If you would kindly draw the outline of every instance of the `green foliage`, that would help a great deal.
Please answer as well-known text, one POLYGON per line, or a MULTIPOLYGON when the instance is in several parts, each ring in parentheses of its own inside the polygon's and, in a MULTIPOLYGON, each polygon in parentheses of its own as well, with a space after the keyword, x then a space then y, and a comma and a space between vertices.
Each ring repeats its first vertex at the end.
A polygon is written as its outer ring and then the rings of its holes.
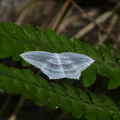
MULTIPOLYGON (((83 83, 84 87, 88 87, 94 84, 96 80, 96 74, 102 77, 106 77, 106 83, 108 80, 108 89, 114 89, 120 86, 120 71, 119 67, 120 61, 119 62, 120 56, 120 52, 114 48, 111 53, 105 48, 101 46, 97 49, 90 45, 83 43, 74 37, 73 41, 72 41, 64 35, 62 34, 57 35, 57 34, 50 30, 44 30, 38 27, 35 29, 28 25, 24 23, 24 30, 19 26, 13 23, 8 24, 4 23, 0 23, 0 58, 4 58, 12 56, 13 60, 18 61, 22 59, 18 56, 22 53, 28 51, 34 51, 38 50, 40 51, 59 52, 57 53, 64 52, 73 52, 87 55, 94 59, 95 63, 93 64, 82 73, 81 79, 83 83)), ((14 68, 9 68, 0 64, 0 88, 8 92, 13 92, 19 94, 23 94, 26 98, 30 99, 34 99, 37 105, 42 106, 47 104, 50 108, 55 109, 60 108, 64 111, 72 114, 72 116, 78 119, 84 116, 88 120, 108 120, 113 119, 118 120, 120 117, 120 113, 115 103, 107 97, 102 95, 98 97, 93 93, 89 91, 86 91, 64 84, 63 88, 62 86, 51 82, 51 83, 44 79, 40 77, 35 75, 30 71, 25 69, 21 70, 14 68)))
POLYGON ((7 92, 12 92, 22 94, 27 98, 30 99, 34 99, 37 105, 42 106, 46 105, 47 104, 50 108, 55 109, 59 108, 60 107, 63 111, 67 112, 71 112, 73 116, 74 117, 79 119, 80 118, 84 115, 87 120, 97 120, 97 118, 100 120, 109 120, 113 118, 117 118, 120 114, 120 112, 118 112, 118 109, 115 103, 105 96, 101 96, 100 98, 91 92, 90 91, 86 92, 80 89, 76 88, 73 87, 65 83, 63 87, 57 84, 48 82, 39 76, 34 75, 31 71, 23 69, 24 70, 20 70, 15 68, 10 68, 0 64, 0 88, 7 92))

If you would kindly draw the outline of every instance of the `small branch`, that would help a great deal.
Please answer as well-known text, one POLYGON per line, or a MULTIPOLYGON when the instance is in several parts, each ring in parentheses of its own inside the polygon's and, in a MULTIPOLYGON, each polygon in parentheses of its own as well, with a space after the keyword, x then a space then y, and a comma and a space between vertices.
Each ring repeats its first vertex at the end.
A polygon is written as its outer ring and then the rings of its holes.
MULTIPOLYGON (((111 32, 119 19, 119 16, 115 14, 115 16, 114 14, 112 18, 111 19, 111 23, 108 27, 107 30, 110 34, 111 32)), ((103 45, 108 36, 109 35, 105 34, 104 35, 99 37, 99 40, 97 44, 99 45, 103 45)))
MULTIPOLYGON (((82 12, 85 13, 89 20, 90 20, 96 25, 103 31, 108 35, 115 41, 117 42, 118 41, 116 37, 112 35, 101 25, 95 20, 90 16, 88 15, 90 14, 86 13, 86 11, 79 6, 72 0, 67 0, 69 1, 78 9, 82 12)), ((112 11, 113 13, 120 8, 120 4, 118 3, 113 9, 112 11)))
POLYGON ((50 28, 54 31, 55 31, 59 25, 61 21, 61 19, 62 19, 64 15, 66 10, 67 10, 70 3, 71 2, 67 1, 65 3, 59 12, 57 17, 54 23, 53 22, 53 26, 50 28))
POLYGON ((7 97, 7 98, 2 107, 0 111, 0 119, 2 115, 5 111, 10 103, 11 99, 13 94, 11 92, 7 97))
MULTIPOLYGON (((77 20, 84 19, 82 18, 87 18, 86 14, 82 13, 84 14, 79 15, 75 15, 68 18, 62 22, 57 31, 57 33, 59 33, 65 30, 67 26, 73 22, 75 22, 77 20)), ((98 12, 99 10, 97 8, 96 10, 90 11, 88 14, 91 16, 95 16, 98 12)))
POLYGON ((8 120, 16 120, 17 116, 23 105, 25 100, 26 99, 22 96, 19 101, 12 114, 8 120))

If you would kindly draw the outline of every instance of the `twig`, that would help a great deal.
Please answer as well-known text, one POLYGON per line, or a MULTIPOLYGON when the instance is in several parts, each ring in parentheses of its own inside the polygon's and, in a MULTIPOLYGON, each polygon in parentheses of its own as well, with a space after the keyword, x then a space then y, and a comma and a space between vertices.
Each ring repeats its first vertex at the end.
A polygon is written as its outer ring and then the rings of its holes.
POLYGON ((16 120, 18 114, 21 109, 22 105, 23 106, 25 100, 26 99, 22 96, 19 101, 12 114, 9 118, 8 120, 16 120))
POLYGON ((18 25, 21 25, 23 21, 30 11, 30 9, 32 9, 36 8, 36 5, 40 5, 42 1, 38 1, 36 2, 34 4, 34 2, 24 9, 21 13, 17 19, 15 23, 18 25))
MULTIPOLYGON (((82 37, 93 29, 95 28, 95 24, 92 22, 87 25, 82 29, 73 36, 80 39, 81 37, 82 39, 82 37)), ((98 17, 98 18, 95 19, 96 22, 100 24, 101 23, 105 22, 107 19, 113 15, 113 12, 112 11, 108 11, 106 12, 98 17)))
MULTIPOLYGON (((82 12, 86 14, 89 20, 90 20, 96 25, 103 31, 110 36, 113 40, 117 42, 118 41, 116 37, 112 35, 107 31, 106 30, 106 29, 95 20, 90 16, 89 15, 89 14, 85 12, 87 11, 85 11, 72 0, 67 0, 70 1, 73 5, 74 3, 74 6, 82 12)), ((120 8, 120 4, 119 3, 113 8, 112 12, 114 12, 120 8)))
POLYGON ((8 106, 8 105, 10 102, 13 94, 12 93, 8 93, 10 94, 8 95, 6 100, 3 105, 0 111, 0 117, 1 117, 3 113, 4 113, 8 106))
POLYGON ((58 15, 55 21, 54 22, 53 26, 50 28, 54 31, 55 31, 59 25, 61 21, 61 19, 62 19, 64 15, 66 10, 67 10, 68 7, 70 2, 68 1, 65 2, 65 3, 58 14, 58 15))
MULTIPOLYGON (((63 31, 68 25, 75 21, 80 19, 87 18, 86 14, 82 13, 84 14, 79 15, 75 15, 70 17, 65 20, 63 21, 65 22, 62 22, 57 31, 57 33, 59 33, 63 31)), ((88 14, 91 16, 93 16, 97 14, 98 13, 98 9, 96 10, 90 11, 88 14)))
MULTIPOLYGON (((119 18, 120 17, 116 14, 115 13, 111 19, 111 23, 108 27, 107 30, 110 34, 113 29, 119 18)), ((100 45, 104 45, 104 43, 106 39, 108 36, 109 35, 105 34, 104 35, 100 37, 98 35, 99 39, 99 40, 97 44, 100 45)))

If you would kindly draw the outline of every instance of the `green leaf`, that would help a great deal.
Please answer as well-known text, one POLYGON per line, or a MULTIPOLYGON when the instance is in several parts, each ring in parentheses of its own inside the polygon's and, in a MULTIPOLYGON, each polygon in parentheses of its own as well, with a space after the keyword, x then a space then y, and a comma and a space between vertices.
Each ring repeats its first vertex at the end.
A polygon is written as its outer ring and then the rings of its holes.
POLYGON ((3 38, 6 37, 4 38, 9 38, 9 40, 12 40, 17 39, 16 33, 12 28, 11 26, 3 22, 1 23, 0 24, 1 34, 3 38))
POLYGON ((51 83, 51 84, 56 92, 56 93, 60 94, 64 96, 66 96, 65 91, 65 89, 59 85, 54 83, 51 83))
POLYGON ((67 93, 69 96, 70 97, 74 99, 75 99, 79 100, 77 92, 74 88, 75 87, 72 87, 66 84, 64 84, 65 87, 67 91, 67 93))
POLYGON ((26 35, 29 41, 35 44, 39 44, 38 45, 40 44, 39 38, 37 33, 34 29, 34 28, 26 24, 24 24, 24 27, 26 31, 25 30, 26 34, 26 35))
POLYGON ((73 101, 72 104, 73 102, 72 109, 72 115, 73 117, 78 119, 82 117, 83 117, 83 116, 85 112, 85 107, 81 102, 77 101, 73 101))
POLYGON ((24 30, 19 26, 13 23, 8 24, 4 23, 0 23, 0 39, 1 37, 0 46, 0 58, 5 58, 11 56, 12 56, 14 61, 16 61, 20 60, 20 57, 19 56, 22 52, 39 50, 43 51, 56 52, 64 52, 68 51, 80 53, 88 55, 94 59, 95 60, 94 65, 92 65, 88 68, 82 73, 83 77, 83 83, 85 87, 88 87, 95 83, 96 76, 95 78, 96 72, 96 71, 102 76, 106 76, 110 81, 108 86, 110 90, 119 86, 120 86, 119 80, 118 83, 116 78, 116 81, 113 85, 112 82, 115 77, 117 77, 114 72, 114 69, 117 68, 119 69, 119 51, 114 49, 114 51, 113 55, 106 49, 101 46, 99 46, 99 50, 98 50, 92 46, 81 42, 81 41, 75 38, 74 38, 73 42, 67 37, 66 36, 62 34, 58 35, 54 32, 50 30, 46 30, 46 31, 38 27, 37 28, 36 30, 32 27, 26 24, 24 24, 24 30), (115 55, 115 59, 114 57, 115 55))
POLYGON ((63 87, 61 86, 54 83, 54 84, 49 82, 45 80, 39 76, 34 75, 31 71, 23 69, 22 71, 18 69, 14 68, 10 68, 0 64, 0 88, 7 92, 13 92, 19 94, 23 94, 26 98, 30 99, 34 99, 36 104, 40 106, 47 105, 51 108, 54 109, 60 108, 64 111, 69 113, 70 111, 74 117, 78 119, 84 116, 85 114, 85 118, 89 119, 87 120, 103 119, 103 120, 108 119, 108 120, 115 116, 116 120, 120 113, 115 103, 108 98, 104 96, 100 98, 96 96, 91 92, 88 94, 84 91, 80 89, 76 88, 73 87, 66 84, 65 85, 65 90, 66 88, 65 92, 63 87), (58 85, 60 87, 57 89, 58 85), (91 100, 92 97, 92 102, 91 100))
POLYGON ((117 113, 116 111, 116 113, 113 117, 114 120, 119 120, 120 118, 120 113, 119 112, 117 113))
POLYGON ((10 25, 18 40, 22 40, 27 41, 27 37, 25 33, 21 27, 13 23, 10 23, 10 25))
POLYGON ((114 52, 114 56, 118 58, 119 60, 120 58, 120 51, 114 48, 112 48, 114 52))
POLYGON ((60 103, 60 99, 58 95, 55 94, 57 93, 52 93, 50 96, 48 104, 49 108, 54 109, 58 109, 59 107, 58 103, 60 103))
POLYGON ((99 50, 102 54, 106 63, 106 65, 117 67, 117 65, 115 61, 113 56, 112 55, 108 50, 101 46, 99 46, 99 50))
MULTIPOLYGON (((120 79, 120 52, 113 48, 113 52, 109 51, 105 48, 101 46, 97 49, 90 45, 83 43, 79 40, 75 38, 72 42, 69 38, 62 34, 57 35, 56 33, 51 30, 44 30, 38 27, 36 30, 32 27, 26 24, 24 26, 24 31, 22 27, 21 27, 13 23, 5 24, 7 23, 0 23, 0 58, 6 58, 12 55, 13 61, 19 61, 21 58, 18 56, 22 53, 28 51, 33 51, 37 50, 61 53, 62 52, 73 52, 87 55, 95 60, 93 64, 84 71, 82 73, 82 77, 84 86, 89 88, 83 88, 83 90, 74 87, 67 84, 63 83, 63 85, 59 85, 45 79, 39 76, 34 75, 34 73, 28 70, 24 69, 20 70, 15 68, 10 68, 0 64, 0 88, 7 92, 13 92, 17 94, 21 94, 25 96, 25 97, 29 99, 33 99, 37 105, 41 106, 48 105, 52 109, 56 109, 60 108, 64 111, 72 114, 74 118, 80 119, 84 117, 89 120, 110 120, 112 119, 119 120, 120 116, 120 112, 117 105, 113 101, 107 97, 103 95, 102 97, 94 94, 93 92, 89 91, 86 92, 84 89, 91 89, 92 91, 99 92, 93 89, 92 86, 97 80, 97 75, 101 77, 105 76, 105 85, 102 81, 104 87, 105 86, 108 81, 108 89, 114 89, 120 86, 119 77, 120 79)), ((78 84, 82 83, 78 81, 78 84)))
POLYGON ((75 38, 74 37, 73 42, 75 49, 76 52, 82 54, 86 54, 85 47, 83 43, 79 40, 75 38))
POLYGON ((74 46, 72 42, 68 37, 63 34, 59 34, 59 38, 62 43, 63 43, 62 46, 63 46, 65 51, 72 52, 74 52, 75 51, 74 46))
POLYGON ((90 106, 86 106, 85 117, 87 120, 97 120, 97 118, 98 112, 96 108, 90 106))
POLYGON ((7 40, 5 39, 1 41, 0 48, 0 58, 5 58, 11 56, 12 52, 12 48, 11 44, 8 43, 11 43, 7 40), (8 51, 9 49, 9 53, 8 51))
POLYGON ((55 43, 54 42, 57 41, 57 38, 56 35, 53 33, 51 36, 51 33, 49 32, 50 34, 48 34, 48 31, 46 31, 40 28, 37 28, 40 34, 39 38, 41 43, 41 46, 43 49, 48 51, 48 50, 52 52, 52 51, 55 51, 57 46, 54 46, 55 43), (53 34, 54 34, 54 35, 53 34), (55 36, 54 35, 55 35, 55 36), (53 36, 54 36, 54 37, 53 36), (56 39, 55 38, 56 38, 56 39), (52 40, 52 41, 51 41, 52 40))
POLYGON ((120 69, 116 68, 115 68, 111 70, 111 74, 109 83, 108 84, 108 89, 114 89, 118 87, 119 85, 120 87, 120 69))
POLYGON ((111 73, 111 69, 103 65, 99 65, 97 66, 98 70, 98 73, 102 76, 110 77, 111 73))
POLYGON ((63 44, 60 40, 59 36, 54 32, 52 30, 48 30, 47 33, 45 32, 47 34, 47 38, 50 42, 52 46, 53 49, 54 47, 54 52, 64 52, 64 49, 63 44), (63 47, 60 47, 61 46, 63 47))
POLYGON ((105 110, 103 110, 99 109, 98 118, 98 120, 111 120, 111 115, 112 115, 109 111, 105 110))
POLYGON ((93 65, 92 65, 86 69, 83 73, 83 83, 85 87, 87 87, 91 85, 95 82, 96 78, 96 67, 93 65))
POLYGON ((103 64, 103 59, 102 61, 101 55, 98 50, 94 49, 96 48, 88 44, 85 44, 85 48, 87 53, 87 55, 91 56, 95 61, 95 63, 99 64, 103 64))
POLYGON ((77 89, 77 90, 79 93, 79 97, 83 103, 84 102, 86 104, 92 104, 92 102, 91 102, 89 97, 87 93, 84 91, 80 89, 77 89))
POLYGON ((63 111, 68 112, 68 113, 72 111, 72 101, 66 97, 62 97, 61 96, 59 105, 63 111))
POLYGON ((104 106, 100 98, 98 97, 90 91, 87 92, 90 94, 90 95, 92 99, 92 103, 93 102, 95 106, 104 108, 104 106))
POLYGON ((109 110, 114 111, 118 111, 120 109, 118 109, 116 104, 110 99, 106 96, 105 95, 101 95, 100 98, 100 100, 104 103, 104 107, 105 105, 109 110))

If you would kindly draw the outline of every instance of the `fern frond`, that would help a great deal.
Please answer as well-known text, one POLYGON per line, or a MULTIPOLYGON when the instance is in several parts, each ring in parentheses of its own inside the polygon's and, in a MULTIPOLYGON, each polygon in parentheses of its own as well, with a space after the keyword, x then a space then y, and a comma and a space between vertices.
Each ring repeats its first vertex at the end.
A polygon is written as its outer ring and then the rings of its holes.
POLYGON ((64 111, 69 113, 70 112, 73 116, 74 117, 78 119, 82 117, 83 116, 85 116, 86 119, 91 120, 95 119, 104 120, 108 120, 114 118, 117 120, 118 117, 120 117, 120 113, 115 103, 105 96, 98 97, 90 91, 86 92, 78 88, 75 88, 69 85, 65 84, 64 83, 64 87, 61 86, 57 84, 48 82, 42 78, 33 74, 31 71, 24 69, 22 71, 18 69, 14 68, 9 68, 5 66, 0 64, 0 88, 7 92, 13 92, 17 94, 23 94, 26 98, 33 99, 34 99, 37 105, 42 106, 47 104, 50 108, 55 109, 59 108, 59 107, 64 111))
POLYGON ((0 40, 1 38, 0 45, 0 58, 4 58, 7 57, 12 56, 15 61, 22 59, 18 56, 22 53, 28 51, 34 51, 38 50, 43 51, 56 52, 60 53, 61 52, 74 52, 87 55, 94 59, 95 61, 94 65, 92 65, 83 72, 83 83, 85 87, 88 87, 94 83, 96 79, 96 72, 102 76, 106 76, 109 80, 108 87, 110 89, 114 89, 120 86, 120 83, 118 78, 120 78, 120 74, 115 74, 115 70, 116 68, 118 72, 120 67, 119 63, 120 53, 120 52, 115 49, 113 49, 114 53, 112 53, 105 48, 101 46, 100 45, 98 50, 92 46, 88 44, 83 43, 74 37, 73 42, 67 37, 65 35, 61 34, 57 35, 57 34, 50 30, 44 30, 38 27, 37 26, 36 30, 30 26, 26 24, 24 24, 24 30, 19 26, 13 23, 8 24, 4 23, 0 23, 0 40), (118 58, 117 56, 118 54, 118 58))

